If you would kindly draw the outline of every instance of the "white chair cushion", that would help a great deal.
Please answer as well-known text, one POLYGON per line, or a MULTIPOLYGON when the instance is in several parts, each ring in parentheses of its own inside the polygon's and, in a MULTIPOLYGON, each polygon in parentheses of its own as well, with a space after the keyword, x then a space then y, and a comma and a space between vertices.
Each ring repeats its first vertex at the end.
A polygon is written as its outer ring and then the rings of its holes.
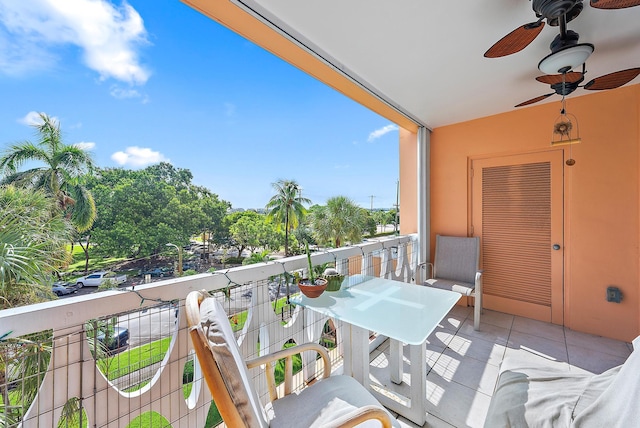
MULTIPOLYGON (((271 403, 271 416, 270 427, 277 428, 297 428, 306 427, 329 428, 337 425, 341 418, 358 411, 361 407, 371 405, 379 407, 380 403, 360 384, 354 379, 347 376, 339 375, 324 379, 304 389, 300 392, 288 395, 271 403)), ((357 426, 360 427, 381 427, 380 421, 375 420, 369 420, 357 426)), ((400 426, 393 416, 389 415, 395 428, 400 426)))
MULTIPOLYGON (((608 381, 605 390, 594 400, 592 396, 588 405, 581 406, 572 426, 576 428, 625 427, 640 426, 640 405, 638 399, 640 395, 640 352, 634 350, 623 365, 612 369, 598 376, 594 376, 595 380, 602 378, 608 381)), ((639 344, 637 337, 633 345, 639 344)))

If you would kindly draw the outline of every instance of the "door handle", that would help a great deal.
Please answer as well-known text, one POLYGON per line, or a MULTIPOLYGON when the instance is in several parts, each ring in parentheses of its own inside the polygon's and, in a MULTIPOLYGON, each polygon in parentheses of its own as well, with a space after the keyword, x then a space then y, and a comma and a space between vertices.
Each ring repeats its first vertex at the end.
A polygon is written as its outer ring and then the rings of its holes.
POLYGON ((561 246, 558 244, 554 244, 552 248, 554 249, 552 250, 556 250, 556 251, 561 249, 561 246))

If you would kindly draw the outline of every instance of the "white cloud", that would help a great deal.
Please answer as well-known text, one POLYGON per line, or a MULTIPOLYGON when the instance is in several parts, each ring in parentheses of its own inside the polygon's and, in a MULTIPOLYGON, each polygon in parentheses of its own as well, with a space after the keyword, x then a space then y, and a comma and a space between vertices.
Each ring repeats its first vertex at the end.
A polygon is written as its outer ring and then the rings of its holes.
POLYGON ((131 84, 144 84, 151 74, 139 61, 138 48, 149 43, 143 21, 137 11, 125 2, 119 7, 104 0, 32 0, 30 1, 0 1, 0 67, 9 74, 16 74, 40 66, 48 69, 56 59, 50 48, 58 45, 74 45, 80 48, 85 65, 99 73, 101 81, 111 78, 131 84))
POLYGON ((114 84, 110 89, 110 95, 118 99, 123 99, 136 98, 141 97, 140 92, 134 89, 124 89, 114 84))
POLYGON ((87 151, 91 150, 94 148, 95 148, 96 143, 94 142, 81 142, 73 144, 76 147, 82 150, 87 151))
MULTIPOLYGON (((34 111, 30 111, 23 117, 18 119, 18 123, 30 126, 40 126, 43 122, 40 116, 41 113, 34 111)), ((59 124, 59 119, 56 117, 49 117, 53 123, 59 124)))
POLYGON ((119 151, 112 154, 111 159, 121 166, 142 167, 161 162, 167 162, 171 161, 162 154, 149 148, 144 148, 136 146, 126 147, 125 151, 119 151))
POLYGON ((128 99, 139 98, 142 104, 146 104, 150 101, 148 95, 141 93, 137 90, 132 88, 123 88, 117 85, 112 85, 110 89, 110 95, 117 99, 128 99))
POLYGON ((385 126, 370 133, 368 138, 368 142, 371 142, 377 139, 390 132, 398 130, 398 126, 393 124, 390 124, 385 126))

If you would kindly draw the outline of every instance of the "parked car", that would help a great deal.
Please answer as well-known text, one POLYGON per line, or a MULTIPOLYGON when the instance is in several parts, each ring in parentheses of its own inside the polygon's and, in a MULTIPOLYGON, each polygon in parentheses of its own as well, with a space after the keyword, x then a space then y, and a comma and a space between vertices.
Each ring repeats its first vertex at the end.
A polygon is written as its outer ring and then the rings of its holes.
POLYGON ((57 281, 52 284, 52 292, 58 296, 66 295, 75 293, 78 291, 78 287, 75 285, 65 281, 57 281))
POLYGON ((145 271, 142 272, 142 276, 149 275, 152 277, 162 277, 169 276, 173 275, 173 270, 172 268, 164 267, 161 268, 159 267, 153 269, 145 271))
POLYGON ((196 264, 198 263, 191 261, 187 261, 189 262, 184 262, 182 266, 183 271, 190 270, 197 270, 198 265, 196 264))
POLYGON ((129 337, 129 333, 128 329, 120 326, 116 326, 110 329, 111 333, 109 340, 104 339, 106 338, 105 331, 100 331, 96 336, 97 340, 103 344, 104 344, 108 351, 114 351, 123 350, 128 344, 129 337))
POLYGON ((75 283, 78 288, 81 288, 85 286, 93 286, 97 287, 101 285, 106 279, 113 280, 117 284, 124 283, 127 279, 127 275, 119 275, 119 276, 112 272, 107 272, 103 271, 101 272, 96 272, 89 275, 78 278, 75 283))

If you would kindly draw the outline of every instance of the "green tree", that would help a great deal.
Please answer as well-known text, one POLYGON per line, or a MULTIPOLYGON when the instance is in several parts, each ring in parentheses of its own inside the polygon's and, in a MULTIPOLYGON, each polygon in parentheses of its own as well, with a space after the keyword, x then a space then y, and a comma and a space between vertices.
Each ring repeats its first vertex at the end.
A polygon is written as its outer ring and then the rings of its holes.
POLYGON ((289 235, 291 231, 297 227, 300 221, 306 213, 304 204, 311 204, 310 200, 301 196, 302 190, 296 181, 292 180, 280 180, 272 184, 276 194, 272 196, 266 206, 268 213, 268 218, 272 219, 279 227, 284 226, 285 236, 285 255, 290 255, 289 246, 289 235))
POLYGON ((217 244, 221 242, 222 238, 225 234, 223 220, 231 204, 223 200, 219 200, 217 195, 205 188, 199 187, 195 187, 199 191, 197 200, 199 215, 194 221, 202 237, 203 244, 207 246, 208 253, 210 244, 217 244))
POLYGON ((315 237, 321 244, 339 247, 346 241, 353 243, 359 243, 362 239, 362 232, 365 226, 366 220, 361 208, 356 205, 353 201, 344 196, 339 196, 328 199, 326 205, 315 209, 311 217, 311 223, 313 227, 315 237))
MULTIPOLYGON (((65 247, 74 232, 70 223, 63 215, 57 203, 43 192, 9 186, 0 186, 0 305, 1 309, 49 300, 54 297, 49 286, 53 272, 69 260, 65 247)), ((0 408, 0 426, 3 422, 8 426, 15 426, 35 396, 49 361, 50 354, 51 332, 45 332, 26 338, 11 338, 0 340, 0 397, 3 404, 0 408), (18 379, 22 384, 15 390, 14 397, 9 396, 7 385, 18 379), (16 402, 25 404, 22 408, 9 406, 11 397, 16 402)))
POLYGON ((364 219, 363 230, 363 234, 371 236, 375 235, 377 231, 377 223, 375 219, 369 210, 361 208, 362 215, 364 219))
POLYGON ((43 190, 57 201, 60 208, 71 220, 75 227, 81 232, 89 229, 96 218, 96 208, 92 193, 84 186, 83 177, 93 169, 93 163, 91 155, 87 152, 73 145, 67 145, 63 143, 59 124, 44 113, 40 113, 41 124, 34 125, 40 138, 36 144, 27 141, 12 145, 0 156, 0 170, 3 174, 3 178, 0 184, 7 184, 11 183, 31 188, 43 190), (18 170, 24 163, 34 161, 45 164, 23 171, 18 170))
POLYGON ((190 237, 222 226, 222 216, 230 205, 208 190, 191 184, 192 174, 187 170, 176 168, 166 162, 136 171, 117 169, 107 169, 97 170, 91 185, 100 214, 91 232, 92 239, 101 253, 116 256, 148 256, 165 250, 166 243, 170 242, 180 246, 188 244, 190 237))
POLYGON ((251 255, 243 260, 242 264, 245 265, 260 263, 265 262, 272 260, 269 256, 269 251, 267 250, 262 250, 264 251, 252 253, 251 255))
POLYGON ((373 217, 376 223, 376 225, 383 227, 387 224, 388 220, 388 213, 384 211, 380 210, 379 211, 375 211, 372 213, 372 217, 373 217))
POLYGON ((283 239, 282 233, 268 220, 266 216, 259 214, 254 211, 244 211, 230 214, 224 219, 229 228, 229 245, 237 248, 239 256, 246 247, 253 253, 259 249, 275 251, 281 247, 283 239))
POLYGON ((43 192, 9 186, 0 186, 0 296, 2 308, 12 307, 50 299, 51 294, 49 287, 45 285, 50 283, 53 273, 68 261, 69 256, 64 245, 72 238, 73 228, 63 215, 56 203, 43 192))

